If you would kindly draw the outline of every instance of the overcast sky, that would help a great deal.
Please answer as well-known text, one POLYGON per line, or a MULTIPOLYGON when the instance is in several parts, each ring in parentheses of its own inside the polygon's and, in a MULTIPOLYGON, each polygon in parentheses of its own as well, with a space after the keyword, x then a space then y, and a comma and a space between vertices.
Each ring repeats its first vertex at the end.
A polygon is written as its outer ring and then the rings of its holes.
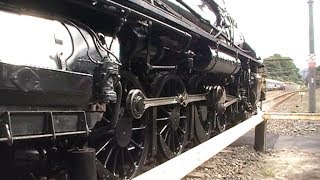
MULTIPOLYGON (((297 67, 301 69, 308 67, 307 61, 309 52, 309 27, 308 0, 225 0, 227 8, 231 15, 237 22, 239 28, 243 33, 247 42, 256 50, 257 54, 263 58, 269 57, 275 53, 279 53, 283 56, 287 56, 293 59, 297 67)), ((317 62, 317 67, 320 63, 320 4, 320 0, 314 0, 314 14, 315 36, 315 51, 317 62)))

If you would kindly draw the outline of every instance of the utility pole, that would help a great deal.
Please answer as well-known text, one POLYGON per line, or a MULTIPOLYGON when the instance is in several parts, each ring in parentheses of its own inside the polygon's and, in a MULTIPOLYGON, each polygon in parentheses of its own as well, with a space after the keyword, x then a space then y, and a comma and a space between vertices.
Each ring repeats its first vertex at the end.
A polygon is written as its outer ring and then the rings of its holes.
POLYGON ((309 113, 315 113, 316 111, 316 64, 314 48, 314 36, 313 17, 313 0, 308 0, 309 8, 309 49, 310 51, 308 63, 309 67, 309 78, 308 76, 309 84, 309 113))

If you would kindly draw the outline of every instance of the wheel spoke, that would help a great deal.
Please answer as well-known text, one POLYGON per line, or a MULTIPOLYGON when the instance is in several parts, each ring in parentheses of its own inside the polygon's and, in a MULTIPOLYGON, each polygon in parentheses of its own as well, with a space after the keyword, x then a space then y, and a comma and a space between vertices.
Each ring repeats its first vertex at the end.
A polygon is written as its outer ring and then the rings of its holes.
POLYGON ((171 144, 172 142, 171 146, 171 150, 175 153, 175 146, 176 142, 174 132, 172 132, 171 134, 172 140, 171 144))
POLYGON ((106 142, 96 153, 97 156, 110 142, 114 139, 112 138, 106 142))
POLYGON ((171 141, 171 131, 169 131, 168 140, 167 138, 168 142, 167 140, 167 145, 170 146, 171 144, 170 145, 171 141))
POLYGON ((135 149, 137 149, 133 146, 131 146, 127 148, 129 150, 127 151, 131 151, 135 149))
POLYGON ((168 122, 162 129, 160 132, 161 135, 165 130, 165 128, 166 130, 169 124, 168 122))
POLYGON ((207 119, 208 129, 208 134, 210 135, 212 130, 211 119, 207 119))
MULTIPOLYGON (((178 140, 179 139, 178 143, 179 145, 179 151, 182 147, 182 143, 181 145, 180 140, 181 136, 180 138, 177 132, 175 132, 175 134, 178 140)), ((183 137, 182 136, 182 138, 183 138, 183 137)))
POLYGON ((176 149, 178 152, 181 148, 181 144, 180 142, 181 140, 180 141, 181 136, 180 138, 177 132, 174 133, 174 134, 177 140, 176 147, 175 151, 176 149))
POLYGON ((109 123, 111 123, 111 121, 104 117, 104 116, 100 117, 103 119, 101 120, 104 120, 109 123))
POLYGON ((143 127, 133 128, 132 127, 132 131, 134 131, 145 130, 146 126, 141 126, 143 127))
POLYGON ((164 141, 166 142, 170 131, 168 129, 165 135, 164 141))
POLYGON ((170 117, 165 117, 161 118, 157 118, 156 121, 166 121, 170 119, 170 117))
POLYGON ((145 149, 138 144, 138 143, 131 139, 130 141, 133 145, 141 150, 145 149))
POLYGON ((129 150, 126 151, 129 158, 128 158, 132 165, 136 168, 137 167, 134 160, 133 159, 133 158, 129 150))
POLYGON ((113 152, 115 148, 115 146, 113 146, 110 151, 104 163, 104 167, 106 168, 108 162, 111 156, 111 155, 113 152))
POLYGON ((118 160, 118 156, 120 149, 121 148, 118 148, 115 153, 113 164, 113 172, 115 176, 116 176, 120 175, 116 173, 117 164, 118 160))
POLYGON ((124 150, 125 149, 121 148, 121 153, 120 154, 122 167, 122 171, 120 171, 119 175, 121 172, 121 175, 119 176, 124 177, 125 175, 125 161, 124 154, 124 150))
POLYGON ((184 134, 187 132, 184 130, 179 126, 178 129, 179 130, 184 134))

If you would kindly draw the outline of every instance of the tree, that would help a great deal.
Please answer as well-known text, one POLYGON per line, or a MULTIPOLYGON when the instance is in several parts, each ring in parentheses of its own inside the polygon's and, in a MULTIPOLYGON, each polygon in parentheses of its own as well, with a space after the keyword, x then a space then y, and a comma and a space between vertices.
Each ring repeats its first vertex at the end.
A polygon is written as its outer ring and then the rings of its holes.
POLYGON ((293 61, 294 60, 289 57, 284 57, 279 54, 275 54, 265 59, 264 60, 264 64, 266 68, 266 73, 268 77, 268 78, 283 81, 289 81, 297 83, 300 83, 301 81, 301 75, 299 74, 299 70, 296 66, 293 61))

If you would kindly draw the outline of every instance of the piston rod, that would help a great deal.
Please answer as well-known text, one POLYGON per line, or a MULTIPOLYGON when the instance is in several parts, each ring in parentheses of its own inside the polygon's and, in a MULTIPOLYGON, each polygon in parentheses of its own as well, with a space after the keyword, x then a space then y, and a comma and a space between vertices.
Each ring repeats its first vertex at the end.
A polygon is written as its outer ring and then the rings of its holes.
MULTIPOLYGON (((185 92, 180 94, 176 96, 165 97, 151 98, 147 98, 141 90, 137 89, 132 89, 129 93, 126 100, 126 105, 127 107, 131 112, 134 118, 138 119, 142 117, 146 109, 153 107, 162 106, 166 105, 179 104, 185 107, 190 103, 195 102, 211 100, 209 103, 219 102, 217 101, 222 97, 216 98, 213 97, 217 97, 218 92, 214 91, 210 91, 202 94, 189 94, 185 92)), ((222 105, 224 109, 238 101, 238 98, 232 96, 226 95, 226 98, 222 105)))
POLYGON ((208 100, 207 96, 209 95, 209 91, 208 93, 200 94, 195 94, 191 95, 185 92, 176 96, 165 97, 153 98, 148 98, 144 95, 142 91, 138 89, 133 89, 128 94, 126 103, 127 107, 131 112, 134 118, 138 119, 142 117, 146 109, 151 108, 149 107, 154 107, 166 105, 179 104, 185 107, 190 103, 195 102, 208 100))

